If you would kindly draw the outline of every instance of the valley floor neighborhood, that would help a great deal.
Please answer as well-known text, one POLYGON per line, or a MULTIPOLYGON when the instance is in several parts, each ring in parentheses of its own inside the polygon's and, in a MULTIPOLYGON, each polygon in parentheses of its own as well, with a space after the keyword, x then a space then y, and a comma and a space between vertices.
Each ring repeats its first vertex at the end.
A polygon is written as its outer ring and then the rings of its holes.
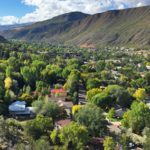
POLYGON ((150 150, 150 6, 150 2, 145 0, 141 1, 110 1, 104 2, 103 0, 81 1, 57 0, 56 2, 40 0, 23 0, 20 4, 19 1, 12 1, 8 6, 10 10, 18 2, 15 13, 23 4, 27 7, 32 6, 32 10, 28 9, 26 15, 19 19, 22 13, 16 18, 12 13, 7 16, 1 16, 3 9, 4 0, 0 2, 0 100, 0 150, 150 150), (12 25, 3 25, 7 22, 12 25), (30 22, 25 23, 30 17, 30 22), (13 24, 17 22, 20 24, 13 24), (109 11, 101 12, 105 10, 109 11), (79 10, 84 12, 76 11, 79 10))

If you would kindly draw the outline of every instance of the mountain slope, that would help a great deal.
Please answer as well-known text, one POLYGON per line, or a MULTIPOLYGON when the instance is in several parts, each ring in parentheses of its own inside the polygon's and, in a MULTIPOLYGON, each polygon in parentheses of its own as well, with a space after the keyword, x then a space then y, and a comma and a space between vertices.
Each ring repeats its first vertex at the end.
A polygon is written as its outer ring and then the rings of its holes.
POLYGON ((8 41, 4 38, 1 36, 0 37, 0 43, 7 43, 8 41))
POLYGON ((23 23, 25 24, 21 24, 7 25, 0 25, 0 32, 1 32, 8 29, 22 26, 26 26, 34 23, 23 23))
POLYGON ((8 38, 12 38, 24 40, 28 40, 45 41, 51 43, 55 43, 78 44, 85 44, 83 43, 99 45, 112 44, 112 45, 117 44, 124 45, 128 44, 145 45, 150 45, 150 6, 146 6, 146 7, 126 9, 124 10, 114 10, 98 14, 92 15, 88 15, 76 12, 77 17, 73 17, 75 13, 70 13, 53 18, 53 19, 42 22, 37 23, 32 25, 20 28, 16 28, 9 30, 3 32, 2 35, 8 38))
POLYGON ((53 35, 57 32, 66 27, 67 27, 67 24, 69 24, 78 20, 80 20, 90 15, 79 12, 72 12, 74 13, 69 13, 65 14, 52 18, 52 19, 41 22, 36 23, 25 27, 18 27, 7 30, 1 33, 1 34, 7 38, 21 39, 26 40, 41 40, 48 34, 52 36, 53 35))

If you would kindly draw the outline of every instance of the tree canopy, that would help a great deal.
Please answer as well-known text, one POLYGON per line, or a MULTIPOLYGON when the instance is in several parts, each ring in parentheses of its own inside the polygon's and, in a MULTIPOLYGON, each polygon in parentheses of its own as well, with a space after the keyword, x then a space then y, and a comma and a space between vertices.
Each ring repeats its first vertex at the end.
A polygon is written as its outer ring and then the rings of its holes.
POLYGON ((60 132, 59 136, 60 138, 60 143, 61 141, 64 145, 65 144, 66 149, 74 148, 72 149, 76 150, 79 150, 84 148, 84 145, 85 147, 89 139, 88 134, 88 129, 87 131, 86 127, 82 126, 79 126, 77 123, 73 122, 71 124, 63 128, 62 129, 60 132))
POLYGON ((82 107, 75 116, 75 120, 81 125, 86 126, 88 130, 90 135, 93 136, 100 136, 104 134, 105 132, 106 134, 106 123, 105 118, 103 114, 103 110, 100 108, 92 104, 87 104, 83 107, 82 107))
POLYGON ((136 102, 135 100, 131 106, 131 110, 129 110, 125 113, 121 122, 123 126, 127 128, 131 128, 132 129, 134 133, 140 134, 145 127, 150 127, 150 110, 147 105, 142 102, 136 102))

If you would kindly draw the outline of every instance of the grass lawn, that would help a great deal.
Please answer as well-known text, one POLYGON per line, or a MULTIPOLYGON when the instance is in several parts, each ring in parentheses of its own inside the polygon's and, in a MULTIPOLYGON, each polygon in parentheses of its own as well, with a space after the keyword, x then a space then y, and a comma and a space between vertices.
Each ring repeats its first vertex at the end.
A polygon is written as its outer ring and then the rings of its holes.
POLYGON ((107 115, 106 114, 106 118, 113 122, 120 122, 121 120, 122 119, 115 118, 111 118, 107 115))

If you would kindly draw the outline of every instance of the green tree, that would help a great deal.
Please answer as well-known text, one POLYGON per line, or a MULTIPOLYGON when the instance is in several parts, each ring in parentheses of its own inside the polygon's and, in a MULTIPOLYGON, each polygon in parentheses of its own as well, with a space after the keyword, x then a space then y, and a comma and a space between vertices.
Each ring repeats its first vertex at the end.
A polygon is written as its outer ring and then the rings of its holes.
POLYGON ((115 150, 116 143, 115 142, 112 137, 107 137, 104 142, 103 147, 104 145, 104 150, 115 150))
POLYGON ((106 69, 110 70, 114 68, 114 66, 111 62, 107 62, 105 66, 106 69))
POLYGON ((49 131, 52 131, 54 127, 53 125, 53 121, 51 117, 45 117, 41 115, 38 115, 36 118, 37 125, 41 130, 43 133, 44 134, 49 133, 49 131))
POLYGON ((121 75, 121 78, 120 76, 119 81, 122 86, 125 86, 128 80, 128 77, 124 76, 126 75, 121 75))
POLYGON ((2 102, 0 102, 0 115, 6 115, 8 112, 8 106, 2 102))
POLYGON ((110 80, 111 76, 111 73, 108 71, 103 71, 102 70, 101 75, 102 80, 110 80))
POLYGON ((52 101, 48 102, 40 101, 36 101, 32 103, 32 106, 35 107, 34 113, 35 112, 37 114, 46 116, 51 117, 54 119, 59 115, 59 111, 60 111, 58 104, 56 104, 56 103, 52 101))
POLYGON ((125 67, 122 69, 122 73, 130 79, 133 73, 132 67, 125 67))
POLYGON ((115 116, 115 108, 113 106, 109 111, 108 115, 110 118, 114 118, 115 116))
POLYGON ((66 80, 71 71, 69 68, 70 67, 65 67, 62 72, 62 77, 66 80))
POLYGON ((131 97, 132 97, 136 90, 137 89, 128 87, 127 90, 127 91, 131 97))
POLYGON ((41 139, 37 140, 34 144, 34 150, 49 150, 50 149, 50 145, 49 141, 48 141, 44 139, 41 139))
POLYGON ((57 65, 53 65, 55 64, 51 65, 51 70, 53 70, 56 74, 57 78, 60 78, 62 75, 62 69, 57 65))
POLYGON ((129 145, 130 141, 126 134, 125 133, 123 134, 119 137, 119 142, 123 148, 123 150, 130 150, 129 145))
POLYGON ((13 145, 19 141, 21 137, 21 135, 19 131, 19 127, 20 129, 22 128, 15 120, 11 119, 6 119, 6 120, 2 117, 0 117, 0 135, 2 139, 7 141, 8 142, 12 142, 13 145))
POLYGON ((92 104, 87 104, 83 107, 82 107, 75 116, 75 120, 81 125, 86 126, 88 130, 90 135, 93 136, 99 136, 104 135, 105 132, 106 134, 106 124, 105 117, 104 117, 102 109, 92 104))
POLYGON ((31 65, 34 69, 35 68, 36 71, 35 74, 36 79, 40 79, 40 75, 42 70, 46 67, 46 62, 37 60, 34 60, 31 65))
POLYGON ((20 98, 21 100, 26 102, 29 107, 33 101, 33 97, 27 94, 23 94, 20 98))
POLYGON ((86 83, 86 89, 89 90, 93 89, 94 88, 99 88, 100 84, 100 80, 96 78, 89 78, 86 83))
POLYGON ((139 102, 135 101, 131 106, 131 110, 129 110, 125 113, 121 122, 122 125, 127 128, 131 128, 132 129, 134 133, 140 134, 145 127, 150 127, 150 120, 149 116, 150 114, 150 110, 147 105, 142 102, 139 102))
POLYGON ((14 71, 12 66, 8 66, 6 69, 6 77, 8 77, 12 78, 13 74, 13 70, 14 71))
POLYGON ((3 99, 4 97, 5 91, 3 86, 0 86, 0 99, 3 99))
POLYGON ((45 82, 41 81, 37 81, 36 84, 36 92, 41 92, 43 88, 47 87, 48 89, 48 86, 45 82))
POLYGON ((42 78, 44 82, 52 84, 55 83, 57 78, 56 79, 56 74, 53 70, 49 70, 45 69, 40 73, 42 74, 42 78))
POLYGON ((36 119, 27 121, 24 127, 24 130, 26 135, 31 137, 35 140, 40 138, 41 136, 46 135, 48 136, 50 131, 52 131, 54 127, 53 125, 53 121, 51 117, 45 117, 41 115, 39 116, 37 116, 36 119))
POLYGON ((98 94, 102 92, 102 90, 97 88, 93 88, 95 89, 92 89, 88 91, 87 90, 86 100, 87 98, 88 102, 91 102, 92 101, 92 97, 93 97, 98 94))
POLYGON ((67 63, 68 66, 71 66, 71 70, 74 69, 79 69, 79 64, 80 66, 79 62, 80 64, 79 60, 72 58, 74 59, 70 59, 67 63))
POLYGON ((50 101, 52 102, 46 102, 43 106, 40 112, 40 114, 51 117, 54 119, 58 116, 60 108, 59 110, 59 108, 58 104, 54 103, 56 102, 50 101))
POLYGON ((42 134, 42 133, 41 129, 37 126, 37 124, 36 120, 29 120, 31 121, 27 121, 24 127, 24 131, 26 136, 32 137, 34 140, 39 139, 42 134))
POLYGON ((42 100, 38 100, 36 101, 35 101, 32 103, 32 107, 34 107, 34 113, 39 114, 40 114, 40 110, 41 112, 43 105, 44 107, 45 102, 42 100))
POLYGON ((111 105, 112 103, 112 99, 109 95, 109 94, 103 91, 103 92, 100 93, 96 95, 92 98, 92 103, 100 107, 105 109, 111 105))
POLYGON ((63 128, 60 132, 59 137, 60 137, 60 141, 65 145, 66 149, 69 149, 80 150, 84 149, 84 145, 85 147, 89 139, 88 134, 88 129, 87 131, 86 127, 82 126, 79 126, 77 123, 73 122, 71 124, 63 128))
POLYGON ((104 60, 100 60, 96 63, 95 67, 97 72, 99 72, 103 70, 104 70, 105 66, 105 61, 104 60))
POLYGON ((60 132, 59 130, 53 130, 50 136, 51 139, 53 144, 57 145, 60 144, 60 140, 59 136, 60 132))
POLYGON ((77 70, 72 70, 70 74, 66 83, 67 87, 68 90, 71 95, 73 96, 74 92, 77 92, 79 87, 80 72, 77 70))
POLYGON ((37 71, 35 67, 34 67, 25 66, 21 68, 21 74, 23 77, 26 83, 32 87, 33 87, 34 83, 35 85, 36 75, 36 71, 37 71))
POLYGON ((144 150, 149 150, 150 146, 150 129, 147 133, 146 131, 146 140, 144 144, 144 150))
POLYGON ((130 104, 131 102, 129 93, 122 87, 117 85, 109 85, 104 91, 104 92, 108 93, 113 100, 115 102, 121 106, 126 107, 126 106, 130 106, 130 104))

